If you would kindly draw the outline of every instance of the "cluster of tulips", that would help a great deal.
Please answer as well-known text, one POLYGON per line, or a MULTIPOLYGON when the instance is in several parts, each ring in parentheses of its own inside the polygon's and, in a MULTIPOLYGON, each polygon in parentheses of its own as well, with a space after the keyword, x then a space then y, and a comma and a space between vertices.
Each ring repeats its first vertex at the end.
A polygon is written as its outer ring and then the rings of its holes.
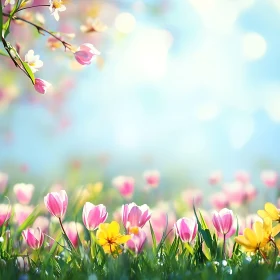
MULTIPOLYGON (((106 208, 103 204, 95 205, 87 201, 83 206, 82 219, 84 225, 97 244, 103 248, 104 252, 116 256, 128 249, 139 255, 142 251, 147 239, 147 228, 146 226, 152 215, 150 209, 146 204, 139 206, 134 203, 129 203, 122 206, 120 221, 113 221, 110 223, 106 223, 108 215, 106 208), (124 228, 124 235, 121 231, 120 223, 122 223, 124 228)), ((249 227, 242 229, 236 227, 235 218, 232 210, 224 208, 219 211, 215 211, 212 216, 212 224, 216 231, 217 237, 222 239, 222 250, 225 258, 230 257, 230 250, 227 249, 226 240, 235 235, 234 241, 241 246, 245 252, 253 254, 259 254, 268 263, 270 254, 273 251, 276 257, 278 251, 275 239, 280 230, 280 210, 276 206, 271 203, 266 203, 264 209, 258 211, 258 215, 264 220, 257 220, 249 227)), ((63 219, 66 213, 68 205, 68 197, 65 189, 58 192, 50 192, 44 198, 44 203, 50 214, 58 220, 64 237, 66 241, 66 247, 68 251, 75 250, 78 244, 79 232, 79 228, 73 221, 71 226, 67 223, 63 224, 63 219)), ((166 235, 168 235, 173 231, 178 238, 185 244, 194 245, 198 232, 199 222, 196 217, 184 217, 177 220, 172 228, 166 235)), ((44 230, 39 226, 35 228, 27 228, 22 231, 22 235, 24 240, 29 247, 34 250, 40 249, 43 245, 45 236, 44 230)), ((0 204, 0 226, 7 226, 11 215, 11 205, 0 204)), ((20 187, 16 185, 14 190, 18 197, 20 197, 22 202, 29 202, 30 198, 25 196, 24 192, 20 187)), ((5 239, 2 235, 1 242, 5 239)))

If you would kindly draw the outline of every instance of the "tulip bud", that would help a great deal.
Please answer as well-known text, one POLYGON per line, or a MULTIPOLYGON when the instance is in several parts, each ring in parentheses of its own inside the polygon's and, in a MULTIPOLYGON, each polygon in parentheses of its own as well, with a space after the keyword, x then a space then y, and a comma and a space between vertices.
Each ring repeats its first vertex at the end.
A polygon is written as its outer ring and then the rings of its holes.
POLYGON ((76 61, 82 65, 90 65, 93 59, 96 55, 100 55, 100 53, 92 44, 86 43, 82 45, 81 45, 74 54, 76 61))
POLYGON ((47 194, 44 198, 44 202, 48 210, 52 215, 62 219, 64 216, 66 212, 68 204, 68 199, 67 194, 65 190, 61 190, 60 192, 52 192, 47 194))
POLYGON ((85 226, 88 230, 94 230, 98 227, 100 223, 104 223, 106 221, 108 214, 106 210, 106 208, 103 204, 95 205, 89 202, 86 202, 83 208, 82 219, 83 217, 83 222, 85 226))
POLYGON ((48 91, 47 90, 51 85, 51 84, 44 80, 39 78, 36 78, 35 81, 34 87, 36 91, 42 94, 44 94, 48 91))

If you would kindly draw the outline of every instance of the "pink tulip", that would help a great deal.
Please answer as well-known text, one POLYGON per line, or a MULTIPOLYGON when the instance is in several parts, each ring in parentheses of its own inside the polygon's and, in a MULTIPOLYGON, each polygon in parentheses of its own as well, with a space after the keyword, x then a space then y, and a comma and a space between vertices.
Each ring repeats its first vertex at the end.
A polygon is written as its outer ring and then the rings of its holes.
POLYGON ((222 179, 222 173, 219 169, 218 171, 213 171, 210 175, 208 179, 209 184, 212 185, 219 185, 217 184, 221 183, 222 179))
POLYGON ((119 191, 122 196, 127 199, 131 198, 133 194, 134 190, 134 179, 131 177, 121 176, 117 176, 119 177, 114 178, 112 183, 114 187, 116 187, 119 191))
POLYGON ((198 206, 202 204, 203 198, 203 192, 199 189, 188 189, 182 193, 182 199, 187 203, 189 207, 192 207, 193 205, 198 206))
POLYGON ((214 212, 212 220, 213 224, 219 234, 227 235, 231 230, 233 225, 233 214, 232 210, 226 209, 228 208, 224 208, 218 212, 216 211, 214 212))
POLYGON ((266 187, 271 188, 276 187, 278 178, 278 176, 276 172, 272 170, 264 170, 266 171, 262 171, 261 175, 261 179, 266 186, 266 187))
POLYGON ((214 194, 210 197, 210 201, 214 208, 218 210, 220 210, 226 207, 228 207, 229 203, 229 200, 226 194, 222 192, 219 192, 214 194))
POLYGON ((64 223, 64 228, 67 235, 70 240, 75 248, 79 247, 78 246, 78 239, 81 233, 82 233, 83 227, 80 223, 72 222, 68 222, 70 223, 64 223))
POLYGON ((122 221, 124 226, 127 230, 129 233, 130 228, 137 227, 138 227, 142 228, 151 217, 151 213, 149 207, 145 204, 141 206, 137 206, 134 202, 132 203, 123 205, 122 208, 122 221))
POLYGON ((67 194, 65 190, 62 190, 58 192, 51 192, 47 194, 44 198, 44 202, 48 210, 52 215, 58 217, 56 218, 62 219, 64 216, 66 212, 68 204, 68 199, 67 194))
MULTIPOLYGON (((167 223, 167 227, 166 232, 170 232, 174 227, 174 225, 176 221, 176 217, 174 213, 171 209, 167 208, 166 209, 164 205, 162 205, 156 209, 153 210, 153 214, 151 217, 151 224, 153 228, 157 242, 160 242, 161 239, 164 231, 165 231, 166 225, 167 223)), ((149 224, 146 224, 144 228, 145 228, 147 235, 148 240, 150 244, 152 243, 152 239, 149 224)), ((170 242, 173 237, 170 233, 167 238, 170 242)))
MULTIPOLYGON (((225 234, 225 237, 227 239, 234 235, 236 232, 237 227, 233 225, 227 234, 225 234)), ((223 238, 224 236, 224 234, 223 234, 219 232, 217 232, 218 237, 223 238)), ((244 229, 240 224, 239 226, 239 233, 242 234, 240 231, 244 229)))
POLYGON ((2 194, 5 190, 7 186, 8 180, 8 175, 5 173, 0 172, 0 193, 2 194))
POLYGON ((244 186, 241 182, 235 182, 231 183, 228 183, 223 186, 223 190, 227 197, 230 204, 235 204, 233 205, 239 206, 244 202, 246 198, 246 194, 244 186))
POLYGON ((4 204, 0 204, 0 226, 1 226, 9 220, 11 213, 11 209, 10 205, 4 204))
POLYGON ((76 61, 82 65, 90 65, 93 59, 96 55, 100 55, 100 53, 92 44, 86 43, 80 46, 74 54, 76 61))
POLYGON ((44 80, 39 78, 36 78, 35 81, 34 87, 36 91, 42 94, 44 94, 48 91, 47 90, 51 85, 51 84, 44 80))
POLYGON ((132 250, 137 254, 141 253, 143 249, 143 247, 146 241, 147 237, 147 236, 144 230, 140 228, 138 228, 136 232, 133 234, 131 234, 131 239, 127 241, 126 246, 127 244, 128 248, 132 250))
POLYGON ((255 199, 257 195, 257 189, 251 184, 246 184, 244 187, 246 197, 246 201, 249 202, 255 200, 255 199))
POLYGON ((17 199, 21 204, 29 204, 30 201, 32 197, 34 189, 34 186, 31 184, 26 184, 22 183, 20 184, 16 184, 13 189, 17 199))
POLYGON ((28 272, 30 270, 29 259, 27 257, 23 257, 19 256, 18 258, 17 256, 16 262, 17 268, 18 266, 19 271, 24 272, 28 272))
POLYGON ((43 233, 47 233, 49 228, 49 219, 43 216, 38 216, 34 222, 32 226, 34 228, 40 227, 43 233))
POLYGON ((262 218, 261 218, 256 214, 250 214, 246 216, 245 221, 245 227, 249 227, 249 228, 253 229, 253 225, 256 221, 263 222, 262 218))
POLYGON ((34 250, 38 249, 42 246, 44 239, 44 235, 40 227, 38 227, 38 228, 34 230, 33 228, 29 228, 25 230, 23 230, 22 234, 28 246, 34 250))
POLYGON ((250 182, 250 177, 249 173, 243 170, 238 170, 240 171, 237 171, 235 175, 235 179, 239 182, 245 184, 250 182))
POLYGON ((148 171, 145 171, 143 175, 147 185, 151 187, 155 188, 159 185, 160 177, 160 173, 156 170, 152 170, 148 171))
POLYGON ((34 209, 34 207, 20 204, 15 204, 14 206, 15 216, 14 218, 16 223, 19 225, 21 225, 33 211, 34 209))
POLYGON ((108 216, 108 214, 106 210, 106 208, 103 204, 95 205, 89 202, 86 202, 83 208, 82 219, 83 217, 83 222, 85 226, 88 230, 94 230, 98 227, 100 223, 104 223, 108 216))
POLYGON ((198 228, 198 225, 196 219, 186 218, 185 217, 180 219, 174 225, 176 232, 177 236, 179 236, 182 241, 185 242, 192 242, 196 236, 198 228))

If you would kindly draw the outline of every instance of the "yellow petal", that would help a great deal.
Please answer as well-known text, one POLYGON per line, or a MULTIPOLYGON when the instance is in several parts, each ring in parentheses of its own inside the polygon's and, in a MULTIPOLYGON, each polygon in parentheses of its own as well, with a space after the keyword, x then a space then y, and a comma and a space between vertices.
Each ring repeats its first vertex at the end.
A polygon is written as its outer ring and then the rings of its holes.
POLYGON ((271 234, 273 237, 277 235, 280 231, 280 224, 277 224, 276 226, 272 228, 272 234, 271 234))
POLYGON ((252 245, 249 241, 250 240, 248 240, 244 237, 246 236, 240 235, 236 237, 235 238, 235 242, 236 242, 241 245, 245 247, 248 250, 255 250, 255 247, 253 246, 252 245))
POLYGON ((115 221, 113 221, 109 224, 108 229, 108 237, 111 238, 115 236, 119 235, 120 228, 119 224, 115 221))
POLYGON ((257 239, 256 234, 253 230, 249 228, 245 228, 243 233, 244 237, 248 240, 251 245, 256 248, 257 246, 257 239))
POLYGON ((270 217, 268 213, 264 210, 258 210, 257 212, 260 217, 264 219, 266 217, 270 217))
POLYGON ((272 221, 270 217, 266 217, 265 219, 264 217, 263 227, 265 235, 270 236, 272 231, 272 221))
POLYGON ((132 238, 131 237, 130 235, 124 235, 119 237, 118 237, 116 241, 116 243, 121 244, 125 243, 132 238))
POLYGON ((253 224, 253 228, 255 235, 256 239, 256 243, 258 244, 262 242, 264 238, 264 234, 263 223, 262 223, 258 221, 257 221, 253 224))
POLYGON ((279 218, 279 212, 275 205, 271 203, 269 203, 269 202, 265 204, 265 211, 268 213, 272 220, 278 220, 279 218))
POLYGON ((99 229, 102 231, 108 231, 109 223, 102 223, 99 225, 99 229))
POLYGON ((99 239, 98 241, 99 245, 103 246, 109 242, 105 239, 99 239))

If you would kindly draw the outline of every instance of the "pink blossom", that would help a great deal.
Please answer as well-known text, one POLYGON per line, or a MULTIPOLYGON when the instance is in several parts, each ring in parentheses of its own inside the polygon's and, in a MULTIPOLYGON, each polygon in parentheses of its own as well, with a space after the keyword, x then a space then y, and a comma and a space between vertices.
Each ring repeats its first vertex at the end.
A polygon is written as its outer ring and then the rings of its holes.
POLYGON ((52 192, 47 194, 44 198, 44 202, 49 212, 54 216, 61 219, 63 218, 66 212, 68 204, 68 199, 67 194, 65 190, 62 190, 58 192, 52 192))
POLYGON ((36 78, 35 81, 34 87, 36 91, 42 94, 44 94, 48 91, 47 90, 51 85, 51 84, 44 80, 39 78, 36 78))
POLYGON ((29 259, 26 257, 24 257, 18 256, 16 260, 16 264, 18 268, 21 272, 25 272, 29 271, 30 268, 29 263, 29 259))
POLYGON ((278 175, 275 171, 271 170, 266 170, 261 172, 261 179, 266 186, 266 187, 271 188, 276 187, 278 179, 278 175))
POLYGON ((228 207, 229 204, 229 200, 227 195, 223 192, 219 192, 214 194, 210 197, 210 201, 214 208, 218 210, 221 210, 223 208, 228 207))
POLYGON ((245 221, 245 226, 243 227, 248 227, 252 229, 253 229, 253 224, 257 221, 263 222, 262 218, 261 218, 256 214, 250 214, 246 216, 245 221))
MULTIPOLYGON (((176 221, 176 217, 174 213, 171 209, 167 209, 163 210, 165 208, 159 207, 158 208, 153 210, 153 214, 151 217, 151 224, 153 228, 157 242, 160 242, 161 239, 164 231, 169 232, 174 228, 174 225, 176 221), (166 228, 167 225, 167 230, 166 228)), ((150 229, 148 222, 145 226, 145 229, 149 243, 153 242, 152 241, 150 229)), ((166 239, 171 240, 173 237, 170 233, 166 239)))
POLYGON ((47 233, 49 228, 49 219, 43 216, 38 216, 34 222, 33 224, 33 228, 35 228, 40 227, 42 231, 42 232, 47 233))
POLYGON ((3 193, 5 190, 7 186, 8 180, 8 174, 0 172, 0 193, 3 193))
POLYGON ((9 220, 11 213, 11 209, 10 205, 4 204, 0 204, 0 226, 1 226, 9 220))
POLYGON ((245 184, 250 182, 250 177, 249 173, 243 170, 240 170, 236 172, 235 177, 235 178, 237 181, 242 183, 245 184))
POLYGON ((203 192, 199 189, 188 189, 182 193, 182 199, 187 203, 189 207, 192 207, 193 205, 198 206, 202 204, 203 198, 203 192))
POLYGON ((16 184, 13 189, 17 199, 19 203, 24 204, 29 204, 29 203, 31 200, 33 194, 34 188, 35 187, 31 184, 27 184, 21 183, 20 184, 16 184))
POLYGON ((160 175, 159 171, 155 170, 151 170, 149 171, 145 171, 143 175, 145 180, 148 186, 152 187, 156 188, 159 184, 160 179, 160 175))
POLYGON ((210 185, 217 185, 221 183, 222 179, 222 172, 219 170, 215 171, 213 171, 209 176, 208 181, 210 185))
POLYGON ((82 232, 83 228, 82 224, 74 222, 67 222, 69 223, 64 223, 64 228, 67 235, 70 240, 75 248, 78 247, 78 239, 80 235, 82 232))
POLYGON ((218 212, 216 211, 214 212, 212 220, 213 224, 219 234, 227 235, 231 230, 233 225, 233 214, 232 210, 226 209, 228 208, 224 208, 218 212))
POLYGON ((15 222, 19 225, 21 225, 33 211, 34 209, 34 207, 33 206, 29 206, 20 204, 16 204, 14 205, 15 215, 15 222))
POLYGON ((117 176, 119 177, 114 178, 112 182, 113 186, 117 188, 122 196, 127 199, 131 198, 133 194, 134 190, 134 179, 131 177, 121 176, 117 176))
POLYGON ((231 183, 228 183, 223 186, 223 190, 227 197, 230 204, 235 204, 233 205, 239 206, 243 203, 246 198, 246 192, 244 186, 241 182, 235 182, 231 183))
POLYGON ((95 205, 89 202, 86 202, 83 208, 82 219, 83 217, 83 222, 85 226, 88 230, 94 230, 98 227, 100 223, 104 223, 106 220, 108 216, 108 214, 106 210, 106 208, 103 204, 95 205))
POLYGON ((127 241, 126 246, 127 244, 128 248, 132 250, 137 254, 141 253, 143 249, 143 247, 146 241, 147 237, 147 236, 144 230, 140 228, 138 228, 136 232, 133 234, 131 234, 131 239, 127 241))
POLYGON ((188 218, 184 218, 186 217, 179 219, 174 225, 176 232, 177 236, 179 236, 182 241, 185 242, 192 242, 196 236, 198 228, 198 225, 196 219, 188 218))
POLYGON ((245 192, 246 196, 246 201, 249 202, 255 200, 255 199, 257 195, 257 189, 251 184, 246 184, 244 187, 245 192))
POLYGON ((133 203, 123 205, 122 208, 122 221, 124 226, 127 230, 129 233, 129 229, 134 227, 138 227, 142 228, 151 217, 151 213, 149 207, 145 204, 140 206, 136 205, 133 201, 133 203))
POLYGON ((76 61, 82 65, 90 65, 93 59, 96 55, 100 55, 100 53, 92 44, 87 43, 83 44, 78 48, 74 54, 76 61))
POLYGON ((44 239, 44 235, 40 227, 38 227, 35 231, 33 228, 29 228, 25 230, 23 230, 22 234, 28 246, 34 250, 38 249, 42 246, 44 239))

